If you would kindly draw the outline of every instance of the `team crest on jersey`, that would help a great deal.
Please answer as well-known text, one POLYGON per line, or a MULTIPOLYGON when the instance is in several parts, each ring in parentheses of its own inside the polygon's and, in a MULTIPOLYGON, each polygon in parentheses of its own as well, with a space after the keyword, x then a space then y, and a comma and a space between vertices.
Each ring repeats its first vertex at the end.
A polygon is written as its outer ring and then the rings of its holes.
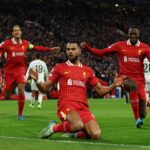
POLYGON ((82 76, 83 74, 83 78, 86 78, 87 73, 85 72, 83 72, 82 76))
POLYGON ((64 72, 65 75, 70 73, 67 71, 64 72))
POLYGON ((14 50, 14 47, 9 48, 12 50, 14 50))
POLYGON ((23 51, 24 50, 24 46, 22 46, 23 51))
POLYGON ((138 50, 138 55, 140 55, 142 51, 140 50, 138 50))

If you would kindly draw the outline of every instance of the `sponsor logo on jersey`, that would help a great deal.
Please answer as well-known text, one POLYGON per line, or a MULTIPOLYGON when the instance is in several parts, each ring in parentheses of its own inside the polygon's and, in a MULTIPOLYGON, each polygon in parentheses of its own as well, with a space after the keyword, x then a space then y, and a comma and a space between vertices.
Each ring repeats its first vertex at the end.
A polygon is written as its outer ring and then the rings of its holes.
POLYGON ((74 82, 70 79, 68 79, 67 84, 68 85, 72 85, 73 83, 74 82))
POLYGON ((12 57, 19 56, 24 56, 24 52, 13 52, 12 55, 12 57))
POLYGON ((69 79, 68 78, 67 85, 74 86, 85 87, 85 82, 79 80, 75 80, 69 79))
POLYGON ((124 56, 124 62, 128 62, 127 56, 124 56))
POLYGON ((140 59, 138 58, 130 57, 124 56, 124 62, 135 62, 139 63, 140 61, 140 59))

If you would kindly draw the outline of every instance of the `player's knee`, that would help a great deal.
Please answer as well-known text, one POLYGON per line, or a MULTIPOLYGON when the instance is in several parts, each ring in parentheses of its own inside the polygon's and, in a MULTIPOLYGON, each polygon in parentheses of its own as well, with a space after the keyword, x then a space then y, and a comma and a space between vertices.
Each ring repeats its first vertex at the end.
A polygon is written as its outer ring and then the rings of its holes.
POLYGON ((84 125, 82 121, 76 121, 72 126, 72 127, 74 131, 82 130, 84 127, 84 125))
POLYGON ((6 92, 4 93, 5 99, 10 99, 10 95, 12 95, 8 92, 6 92))
POLYGON ((137 85, 138 84, 134 83, 130 85, 130 90, 137 91, 138 89, 137 85))
POLYGON ((24 92, 24 87, 22 87, 18 88, 18 90, 19 94, 23 94, 24 92))
POLYGON ((92 131, 91 134, 91 138, 94 139, 100 139, 101 133, 101 131, 99 130, 95 130, 97 131, 92 131))
POLYGON ((10 99, 10 96, 6 95, 5 96, 6 101, 8 99, 10 99))

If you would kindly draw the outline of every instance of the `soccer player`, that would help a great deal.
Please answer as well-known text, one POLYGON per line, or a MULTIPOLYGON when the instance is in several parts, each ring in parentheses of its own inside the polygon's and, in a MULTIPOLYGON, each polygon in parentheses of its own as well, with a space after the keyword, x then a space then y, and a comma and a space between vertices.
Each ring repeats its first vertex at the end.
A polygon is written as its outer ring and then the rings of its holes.
MULTIPOLYGON (((40 59, 40 55, 38 52, 35 57, 35 60, 32 61, 29 66, 26 74, 26 80, 28 80, 29 75, 29 71, 31 67, 35 72, 37 69, 38 74, 38 78, 39 82, 43 82, 44 83, 47 79, 48 81, 48 70, 45 62, 41 60, 40 59)), ((31 86, 32 94, 31 104, 29 105, 31 108, 35 108, 34 107, 36 92, 38 92, 38 108, 40 109, 42 106, 42 102, 44 94, 39 91, 34 80, 32 78, 31 82, 31 86)))
POLYGON ((18 88, 19 95, 18 106, 18 120, 23 120, 24 118, 22 114, 23 113, 24 103, 25 101, 24 90, 26 82, 25 75, 26 70, 25 57, 27 50, 31 50, 33 49, 39 51, 48 51, 50 50, 55 51, 59 51, 60 49, 59 47, 47 48, 49 47, 37 46, 33 45, 28 41, 21 38, 22 34, 22 33, 21 29, 19 25, 15 25, 14 27, 13 25, 12 37, 13 35, 12 39, 5 40, 5 41, 0 44, 0 50, 7 53, 6 62, 4 66, 5 82, 6 89, 5 87, 5 98, 8 99, 10 98, 11 90, 13 86, 14 83, 16 83, 18 88))
POLYGON ((82 48, 86 49, 87 50, 93 54, 101 57, 105 54, 110 53, 118 53, 119 61, 120 75, 127 75, 128 79, 124 83, 124 88, 129 91, 129 96, 136 123, 137 128, 140 128, 143 124, 143 120, 146 116, 146 100, 145 89, 144 68, 143 61, 146 56, 150 61, 150 51, 147 44, 140 42, 139 37, 140 37, 140 33, 139 29, 135 27, 131 27, 128 31, 128 35, 129 39, 126 41, 120 41, 115 43, 108 47, 101 50, 90 47, 88 44, 84 43, 81 44, 82 48))
POLYGON ((69 60, 65 63, 61 63, 56 65, 52 70, 49 76, 49 80, 44 83, 38 82, 38 73, 30 69, 29 73, 31 78, 35 80, 40 91, 44 92, 48 90, 53 84, 59 82, 60 86, 59 95, 58 105, 58 109, 57 114, 60 119, 62 122, 61 123, 57 123, 53 121, 49 124, 47 128, 43 129, 39 136, 42 138, 47 138, 53 134, 53 133, 62 132, 76 132, 76 137, 99 139, 100 135, 101 135, 101 131, 97 122, 94 116, 90 110, 89 109, 87 98, 87 84, 91 85, 100 95, 104 95, 112 90, 117 86, 119 86, 123 83, 124 77, 115 77, 113 84, 107 87, 101 85, 99 82, 98 78, 96 78, 91 68, 82 64, 81 63, 79 59, 81 52, 81 50, 77 43, 68 43, 66 47, 66 52, 69 60))
MULTIPOLYGON (((146 91, 146 97, 147 103, 150 99, 150 63, 146 57, 144 60, 144 68, 145 82, 145 86, 146 88, 145 87, 146 91)), ((150 109, 149 105, 148 108, 149 109, 150 109)))

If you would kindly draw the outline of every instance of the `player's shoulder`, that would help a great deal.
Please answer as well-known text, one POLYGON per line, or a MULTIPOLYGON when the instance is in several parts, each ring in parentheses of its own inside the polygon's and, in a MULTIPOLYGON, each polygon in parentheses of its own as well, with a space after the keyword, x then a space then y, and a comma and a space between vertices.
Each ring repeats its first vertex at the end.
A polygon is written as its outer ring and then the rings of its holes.
POLYGON ((31 43, 27 40, 25 39, 24 39, 22 39, 22 43, 25 44, 31 43))
POLYGON ((66 67, 68 65, 65 63, 59 63, 54 66, 58 68, 66 67))
POLYGON ((7 39, 5 40, 0 44, 11 44, 12 42, 12 40, 11 39, 7 39))
POLYGON ((82 68, 86 71, 90 71, 91 73, 92 69, 91 67, 84 64, 82 64, 82 68))
POLYGON ((124 41, 119 41, 115 43, 118 45, 127 45, 127 41, 125 39, 124 41))
POLYGON ((145 48, 149 47, 149 45, 143 42, 140 42, 140 47, 145 48))
POLYGON ((124 41, 118 41, 116 42, 115 42, 109 46, 109 47, 122 45, 124 44, 124 41))

